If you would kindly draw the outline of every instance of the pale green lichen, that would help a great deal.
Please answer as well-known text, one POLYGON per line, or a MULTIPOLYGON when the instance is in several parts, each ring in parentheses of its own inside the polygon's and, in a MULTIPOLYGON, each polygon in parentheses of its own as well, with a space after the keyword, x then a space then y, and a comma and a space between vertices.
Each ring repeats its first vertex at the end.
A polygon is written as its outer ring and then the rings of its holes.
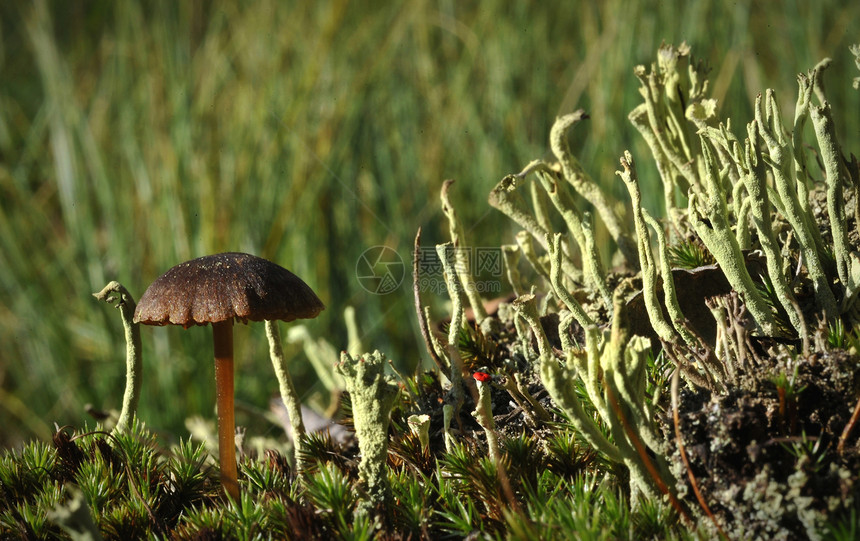
POLYGON ((283 352, 280 333, 277 321, 266 320, 265 325, 269 347, 270 356, 279 386, 279 392, 288 414, 292 430, 295 455, 296 470, 301 472, 304 468, 302 448, 306 432, 301 411, 301 401, 291 379, 286 358, 283 352))
POLYGON ((672 325, 688 346, 693 347, 698 346, 698 340, 688 326, 687 321, 681 309, 677 296, 668 252, 666 236, 661 223, 654 218, 643 208, 642 212, 645 222, 649 224, 654 232, 658 243, 658 255, 660 262, 660 271, 664 292, 664 302, 672 325))
MULTIPOLYGON (((529 173, 534 173, 556 210, 560 215, 584 257, 587 249, 583 225, 583 215, 576 206, 573 199, 565 185, 559 182, 558 173, 543 161, 536 160, 527 165, 517 176, 524 179, 529 173)), ((596 279, 590 274, 589 269, 584 266, 583 273, 584 280, 590 284, 596 279)), ((545 231, 551 231, 550 227, 545 227, 545 231)), ((577 275, 570 278, 576 279, 577 275)))
POLYGON ((142 380, 142 349, 139 325, 133 321, 136 304, 133 298, 124 286, 115 281, 111 281, 99 292, 92 295, 97 299, 115 305, 120 311, 123 324, 126 344, 126 382, 121 411, 116 425, 113 429, 114 433, 126 431, 135 417, 139 400, 142 380))
POLYGON ((498 463, 500 456, 498 440, 495 424, 492 413, 492 407, 490 389, 489 383, 475 380, 478 392, 478 398, 475 409, 471 414, 484 430, 487 439, 488 451, 490 457, 494 462, 498 463))
MULTIPOLYGON (((860 204, 854 204, 855 232, 849 232, 851 200, 860 197, 857 161, 842 154, 820 76, 828 60, 798 78, 800 88, 793 130, 785 130, 773 90, 758 98, 744 141, 733 134, 731 122, 719 120, 716 100, 707 97, 706 66, 689 61, 689 48, 662 46, 655 66, 636 69, 645 102, 629 115, 653 153, 662 182, 667 221, 656 220, 642 207, 642 197, 629 152, 622 159, 623 174, 631 198, 642 289, 641 299, 650 324, 662 342, 664 354, 691 385, 707 387, 716 395, 754 380, 764 358, 751 334, 777 339, 766 354, 805 354, 810 350, 809 307, 802 292, 810 282, 815 292, 815 311, 828 317, 842 316, 846 321, 860 320, 856 299, 860 291, 860 253, 852 251, 850 238, 860 230, 860 204), (680 270, 671 268, 668 245, 672 239, 704 244, 718 264, 693 271, 675 284, 680 270), (813 185, 803 135, 807 118, 813 126, 824 175, 824 191, 813 185), (719 272, 725 275, 732 293, 708 299, 714 290, 726 290, 719 272), (706 306, 717 321, 715 334, 709 324, 706 306), (819 230, 820 215, 826 215, 829 231, 819 230), (829 264, 829 243, 832 237, 834 265, 829 264), (826 195, 827 209, 816 202, 826 195), (680 305, 691 314, 690 326, 680 305)), ((591 181, 567 148, 565 130, 586 116, 579 111, 557 119, 549 139, 558 164, 533 161, 518 175, 504 178, 491 195, 526 230, 518 235, 518 251, 551 286, 538 308, 533 289, 527 294, 517 275, 514 323, 521 343, 510 350, 538 364, 541 380, 553 400, 589 444, 630 470, 632 488, 652 496, 662 493, 672 500, 675 483, 666 463, 667 442, 655 425, 659 387, 645 392, 653 344, 641 337, 630 337, 624 312, 633 281, 623 279, 615 292, 609 334, 591 323, 603 314, 593 299, 606 296, 601 272, 594 270, 587 221, 562 178, 595 207, 611 232, 619 205, 594 192, 591 181), (544 335, 540 316, 558 311, 559 337, 567 362, 559 362, 544 335), (537 180, 531 186, 532 217, 523 201, 512 213, 518 181, 533 173, 537 180), (565 221, 563 233, 553 233, 546 198, 565 221), (575 345, 571 330, 574 320, 585 330, 585 350, 575 345), (570 270, 582 258, 581 281, 570 270), (582 388, 595 411, 583 403, 582 388)), ((748 501, 741 504, 741 488, 734 495, 739 512, 753 511, 751 522, 765 523, 794 513, 809 535, 820 519, 799 472, 789 478, 789 491, 779 492, 771 482, 765 487, 758 477, 745 488, 748 501)), ((525 402, 508 381, 505 387, 519 406, 525 402)), ((819 332, 815 348, 827 349, 819 332)), ((510 252, 507 267, 515 267, 514 252, 510 252)), ((755 531, 782 532, 778 526, 755 531)), ((677 484, 690 498, 686 484, 677 484)))
POLYGON ((822 243, 815 227, 814 217, 801 204, 797 190, 797 183, 790 178, 790 169, 794 162, 789 163, 789 144, 784 135, 785 130, 779 113, 779 109, 772 90, 767 90, 764 102, 759 98, 756 102, 755 117, 759 130, 759 134, 765 142, 769 153, 762 156, 765 162, 769 165, 779 197, 785 212, 785 217, 792 227, 797 237, 806 266, 815 291, 817 304, 827 317, 835 317, 838 313, 836 301, 823 266, 821 257, 822 243))
POLYGON ((518 264, 520 259, 521 253, 517 245, 502 245, 501 248, 504 266, 507 278, 515 295, 519 295, 522 293, 521 276, 518 269, 518 264))
POLYGON ((538 222, 545 230, 549 231, 553 230, 551 219, 549 198, 547 192, 540 186, 536 183, 530 183, 529 187, 530 193, 530 197, 534 214, 538 222))
POLYGON ((552 353, 552 347, 541 324, 534 294, 527 294, 519 297, 512 302, 511 305, 519 316, 527 322, 536 340, 540 357, 552 353))
MULTIPOLYGON (((664 491, 671 491, 672 482, 665 459, 665 446, 654 431, 652 414, 647 413, 644 398, 646 379, 644 367, 646 353, 650 347, 643 337, 630 337, 627 328, 625 300, 630 282, 623 282, 616 290, 614 297, 615 314, 607 341, 605 336, 602 344, 596 343, 596 333, 587 334, 586 348, 592 356, 597 357, 603 375, 604 395, 604 421, 608 424, 615 443, 622 455, 631 475, 631 487, 653 497, 664 491), (655 454, 653 458, 649 457, 645 445, 655 454)), ((592 376, 592 385, 596 384, 592 376)))
MULTIPOLYGON (((547 249, 547 237, 549 233, 529 211, 525 202, 517 191, 521 177, 517 175, 507 175, 491 190, 488 200, 489 204, 502 212, 525 230, 540 244, 542 248, 547 249)), ((573 265, 569 258, 564 258, 563 263, 564 272, 569 276, 576 277, 581 271, 573 265)))
POLYGON ((609 287, 607 278, 595 237, 594 226, 591 213, 585 212, 583 215, 583 231, 585 239, 585 247, 583 255, 583 266, 589 276, 591 276, 593 281, 593 287, 597 290, 607 309, 611 314, 612 310, 612 294, 609 287))
POLYGON ((543 356, 540 361, 540 375, 542 383, 549 393, 554 403, 564 411, 575 428, 591 446, 615 462, 623 462, 623 457, 619 450, 606 438, 592 416, 587 414, 576 392, 575 379, 578 373, 570 357, 577 353, 570 351, 568 355, 568 364, 562 365, 553 356, 543 356))
MULTIPOLYGON (((563 409, 574 426, 588 443, 611 459, 628 467, 631 475, 631 487, 653 497, 673 484, 664 458, 664 446, 654 430, 654 414, 644 395, 646 381, 645 366, 649 346, 643 337, 635 337, 629 341, 621 323, 613 323, 612 332, 601 340, 601 334, 595 325, 586 329, 586 353, 568 350, 566 364, 561 366, 553 356, 542 355, 539 366, 541 379, 554 403, 563 409), (575 379, 582 378, 589 398, 602 420, 609 428, 613 438, 611 442, 605 437, 593 418, 586 412, 577 395, 575 379), (643 456, 644 446, 656 453, 655 458, 643 456)), ((623 295, 615 294, 615 314, 623 314, 623 295)))
POLYGON ((399 394, 399 389, 393 377, 385 374, 386 359, 382 353, 375 351, 356 358, 346 352, 341 352, 341 359, 335 369, 343 377, 351 400, 355 430, 361 456, 359 467, 359 478, 367 496, 360 505, 360 510, 369 511, 385 505, 390 501, 390 488, 387 475, 387 466, 388 430, 391 410, 399 394))
POLYGON ((446 353, 449 363, 449 375, 452 385, 451 393, 454 400, 455 413, 459 412, 459 409, 465 400, 463 387, 462 364, 458 349, 459 333, 464 321, 464 303, 465 297, 462 284, 458 279, 455 270, 456 261, 452 242, 436 245, 437 254, 440 258, 445 276, 449 296, 452 302, 452 310, 451 319, 448 330, 448 337, 446 353))
POLYGON ((479 324, 488 316, 480 297, 474 276, 471 271, 471 265, 464 231, 457 217, 456 211, 450 201, 449 192, 450 187, 455 181, 447 179, 443 184, 441 192, 442 209, 449 222, 449 229, 454 252, 455 263, 454 268, 458 279, 473 310, 475 317, 475 321, 479 324))
POLYGON ((416 436, 417 436, 422 447, 426 451, 429 447, 429 438, 430 416, 426 414, 413 414, 406 419, 411 432, 416 436))
POLYGON ((643 213, 640 189, 634 162, 630 153, 626 150, 624 156, 620 161, 623 170, 615 172, 623 179, 631 198, 634 223, 637 236, 637 246, 643 284, 642 292, 651 325, 661 340, 669 343, 675 341, 675 333, 673 328, 665 319, 658 299, 657 290, 659 275, 658 268, 654 263, 651 248, 650 237, 643 213))
POLYGON ((691 192, 689 202, 689 218, 699 236, 717 261, 729 282, 742 296, 750 313, 765 334, 772 336, 776 334, 776 323, 770 308, 764 300, 755 285, 746 267, 745 260, 729 223, 725 194, 718 173, 716 160, 710 142, 702 135, 701 142, 706 170, 706 193, 701 199, 691 192))
POLYGON ((489 204, 503 213, 541 242, 545 239, 548 232, 529 211, 525 202, 517 191, 520 178, 514 174, 505 177, 492 189, 488 198, 489 204))
POLYGON ((640 133, 648 146, 654 159, 663 187, 663 198, 666 216, 675 230, 679 232, 684 230, 684 222, 682 218, 685 210, 678 207, 676 200, 678 188, 676 188, 683 179, 678 174, 658 142, 657 137, 650 127, 647 109, 644 104, 637 107, 629 114, 628 119, 640 133))
MULTIPOLYGON (((563 280, 561 264, 562 252, 561 242, 562 238, 562 234, 555 234, 549 243, 550 248, 549 252, 550 256, 550 280, 554 293, 564 304, 571 313, 572 317, 584 328, 594 324, 593 320, 585 311, 580 303, 573 297, 565 286, 563 280)), ((569 326, 566 321, 563 327, 560 321, 559 330, 560 336, 566 337, 569 330, 569 326)))
POLYGON ((670 46, 661 46, 658 56, 659 67, 653 64, 649 73, 644 66, 638 66, 633 72, 641 82, 640 93, 646 101, 632 112, 630 117, 638 120, 633 123, 643 132, 645 123, 641 116, 646 116, 649 132, 654 136, 651 144, 656 143, 665 159, 664 165, 672 171, 668 176, 673 184, 672 197, 677 189, 684 196, 690 189, 695 193, 704 193, 693 157, 690 131, 678 120, 687 113, 682 108, 682 103, 686 102, 692 105, 696 100, 701 100, 707 88, 707 81, 704 77, 707 70, 700 65, 688 71, 688 78, 682 77, 678 70, 681 65, 686 64, 690 48, 683 44, 676 49, 670 46), (676 86, 682 82, 687 88, 687 92, 677 93, 676 86))
MULTIPOLYGON (((844 290, 841 311, 845 312, 860 290, 860 260, 856 252, 849 252, 848 233, 844 191, 844 186, 850 183, 849 175, 842 158, 842 153, 836 135, 831 106, 823 97, 823 88, 815 92, 821 101, 820 105, 809 104, 809 113, 818 142, 825 173, 827 207, 833 241, 833 254, 836 261, 837 273, 844 290)), ((820 84, 821 72, 831 63, 828 58, 813 69, 812 84, 816 90, 820 84)))
POLYGON ((600 187, 583 169, 571 152, 566 140, 566 131, 581 120, 588 117, 582 109, 557 118, 550 132, 550 145, 553 153, 561 165, 563 176, 583 198, 593 205, 600 215, 610 234, 629 263, 635 268, 636 257, 635 244, 631 238, 612 203, 600 187))
POLYGON ((549 281, 549 268, 545 260, 540 257, 534 245, 532 236, 527 231, 519 231, 515 237, 516 241, 522 255, 537 273, 545 279, 549 281))

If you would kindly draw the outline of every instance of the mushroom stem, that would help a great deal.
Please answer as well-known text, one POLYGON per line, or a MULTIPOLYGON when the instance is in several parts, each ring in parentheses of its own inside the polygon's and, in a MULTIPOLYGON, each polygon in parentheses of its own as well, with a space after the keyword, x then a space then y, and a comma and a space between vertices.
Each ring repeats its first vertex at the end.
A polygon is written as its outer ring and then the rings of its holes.
POLYGON ((212 323, 215 364, 216 392, 218 424, 219 456, 222 485, 229 496, 238 502, 239 494, 235 445, 234 386, 233 335, 232 330, 233 322, 232 318, 221 322, 212 323))

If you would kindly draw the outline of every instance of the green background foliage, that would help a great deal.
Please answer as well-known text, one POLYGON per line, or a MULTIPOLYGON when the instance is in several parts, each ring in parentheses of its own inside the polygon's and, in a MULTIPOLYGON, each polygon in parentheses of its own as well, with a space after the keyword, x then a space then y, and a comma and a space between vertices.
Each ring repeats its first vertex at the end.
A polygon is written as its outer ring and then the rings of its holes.
MULTIPOLYGON (((694 55, 711 63, 711 88, 723 111, 746 123, 757 91, 772 86, 790 119, 796 97, 795 76, 828 55, 836 61, 827 74, 828 94, 838 110, 837 131, 848 149, 859 147, 858 93, 849 87, 856 70, 847 46, 859 40, 860 4, 853 2, 658 2, 610 0, 602 3, 414 2, 146 1, 41 1, 0 3, 0 446, 34 436, 48 437, 54 423, 81 425, 86 402, 101 408, 119 407, 124 381, 122 330, 119 314, 90 296, 112 279, 120 281, 138 298, 153 279, 177 262, 220 251, 246 251, 276 261, 302 277, 329 306, 319 319, 307 323, 312 333, 346 348, 342 308, 355 305, 366 348, 383 350, 402 367, 413 367, 425 357, 414 319, 409 278, 412 238, 420 225, 428 246, 448 239, 437 195, 444 178, 457 178, 451 196, 473 246, 496 246, 513 238, 511 222, 488 207, 485 195, 501 177, 548 153, 547 134, 555 116, 584 107, 592 117, 571 134, 571 147, 586 169, 614 195, 625 192, 614 172, 624 148, 644 159, 648 151, 626 118, 639 99, 633 65, 651 62, 659 42, 690 43, 694 55), (356 278, 356 263, 363 250, 378 245, 390 246, 405 261, 406 278, 397 290, 384 296, 367 293, 356 278)), ((153 429, 180 434, 187 415, 212 416, 214 392, 210 329, 143 328, 145 376, 139 414, 153 429)), ((268 361, 263 324, 236 327, 238 423, 276 430, 257 421, 278 388, 268 361)), ((298 347, 292 345, 293 375, 308 400, 322 391, 298 347)), ((658 212, 661 204, 655 169, 643 159, 640 167, 646 206, 658 212)), ((435 313, 443 318, 441 296, 435 313)))

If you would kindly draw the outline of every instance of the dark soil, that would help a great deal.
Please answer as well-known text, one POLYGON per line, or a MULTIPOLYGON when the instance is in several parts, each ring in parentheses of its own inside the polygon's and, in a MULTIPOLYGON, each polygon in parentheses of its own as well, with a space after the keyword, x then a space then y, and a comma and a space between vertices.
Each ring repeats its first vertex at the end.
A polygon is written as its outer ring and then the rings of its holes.
MULTIPOLYGON (((757 389, 733 389, 725 394, 712 394, 706 391, 681 393, 680 428, 688 459, 704 500, 726 534, 733 539, 789 539, 818 538, 826 525, 834 523, 860 501, 860 484, 856 475, 860 468, 860 455, 856 443, 845 447, 843 454, 836 452, 839 439, 850 418, 860 385, 860 366, 856 358, 843 350, 797 359, 796 396, 792 396, 766 377, 759 377, 757 389)), ((698 509, 703 521, 709 521, 696 500, 674 437, 674 429, 670 410, 664 419, 664 430, 673 449, 671 457, 679 495, 698 509)), ((762 375, 777 374, 778 368, 774 366, 763 370, 762 375)))

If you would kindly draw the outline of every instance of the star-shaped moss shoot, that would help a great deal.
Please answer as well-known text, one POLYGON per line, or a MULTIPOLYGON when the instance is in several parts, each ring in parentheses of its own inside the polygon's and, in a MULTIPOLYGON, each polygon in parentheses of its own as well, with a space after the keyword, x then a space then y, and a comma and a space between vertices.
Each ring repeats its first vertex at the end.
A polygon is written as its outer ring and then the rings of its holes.
POLYGON ((389 415, 400 390, 394 382, 394 377, 384 374, 386 362, 383 353, 376 351, 371 354, 354 357, 345 352, 341 352, 341 359, 336 368, 338 373, 344 378, 346 387, 351 399, 355 431, 358 439, 361 456, 359 467, 359 477, 367 496, 360 506, 360 510, 370 512, 383 506, 390 497, 390 489, 387 476, 387 454, 389 415))

